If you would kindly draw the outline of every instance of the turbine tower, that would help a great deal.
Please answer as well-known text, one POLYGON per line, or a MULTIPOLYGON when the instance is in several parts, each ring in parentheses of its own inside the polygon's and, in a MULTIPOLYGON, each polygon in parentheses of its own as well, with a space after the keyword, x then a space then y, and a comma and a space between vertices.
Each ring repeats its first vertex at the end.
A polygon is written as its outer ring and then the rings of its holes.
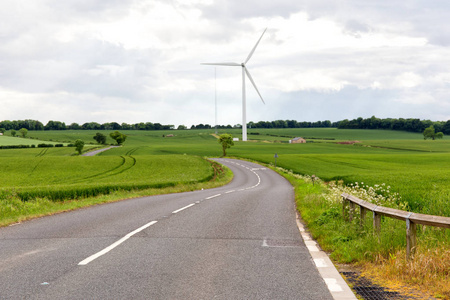
POLYGON ((253 48, 244 62, 240 63, 224 62, 226 63, 201 63, 204 65, 208 65, 231 66, 238 66, 242 67, 242 140, 247 142, 247 132, 246 111, 246 96, 245 79, 245 75, 246 75, 254 87, 259 96, 264 104, 265 103, 255 83, 246 66, 247 62, 250 60, 258 45, 263 36, 267 29, 266 28, 257 42, 253 48))

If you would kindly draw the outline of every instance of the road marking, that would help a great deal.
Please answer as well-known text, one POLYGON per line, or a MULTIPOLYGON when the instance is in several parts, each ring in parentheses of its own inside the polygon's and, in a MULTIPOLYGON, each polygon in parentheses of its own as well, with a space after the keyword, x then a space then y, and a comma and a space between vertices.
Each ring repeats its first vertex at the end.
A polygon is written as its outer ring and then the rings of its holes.
POLYGON ((204 199, 208 200, 222 195, 220 194, 216 194, 218 195, 214 195, 206 198, 204 199))
POLYGON ((235 192, 235 190, 231 190, 224 193, 226 194, 230 193, 235 192))
POLYGON ((196 204, 195 203, 191 203, 193 204, 190 204, 186 206, 172 212, 174 214, 175 214, 192 206, 196 204))
POLYGON ((331 292, 341 292, 343 291, 342 287, 338 284, 336 279, 334 278, 324 278, 324 280, 328 287, 331 292))
POLYGON ((132 236, 141 231, 158 222, 156 221, 152 221, 129 233, 123 237, 119 240, 102 250, 80 262, 78 265, 86 265, 92 261, 105 254, 112 250, 124 242, 132 236))
POLYGON ((322 259, 318 258, 319 259, 313 259, 315 264, 316 264, 316 267, 319 268, 328 267, 328 266, 325 261, 326 260, 322 259))
POLYGON ((318 252, 320 251, 317 246, 310 246, 306 245, 307 249, 311 252, 318 252))
POLYGON ((303 237, 306 246, 310 253, 311 257, 312 257, 317 269, 325 282, 334 299, 338 299, 355 300, 357 299, 354 294, 333 264, 327 254, 322 251, 318 248, 317 244, 311 237, 297 217, 297 225, 302 237, 303 237))

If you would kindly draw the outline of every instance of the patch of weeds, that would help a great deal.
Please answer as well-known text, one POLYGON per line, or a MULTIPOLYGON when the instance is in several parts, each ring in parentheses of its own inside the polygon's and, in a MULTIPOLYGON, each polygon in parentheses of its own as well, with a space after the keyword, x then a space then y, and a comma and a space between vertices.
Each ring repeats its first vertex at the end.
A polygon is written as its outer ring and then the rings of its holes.
POLYGON ((336 207, 332 207, 332 208, 325 210, 314 222, 315 225, 322 225, 327 223, 338 218, 342 218, 340 214, 340 213, 336 207))

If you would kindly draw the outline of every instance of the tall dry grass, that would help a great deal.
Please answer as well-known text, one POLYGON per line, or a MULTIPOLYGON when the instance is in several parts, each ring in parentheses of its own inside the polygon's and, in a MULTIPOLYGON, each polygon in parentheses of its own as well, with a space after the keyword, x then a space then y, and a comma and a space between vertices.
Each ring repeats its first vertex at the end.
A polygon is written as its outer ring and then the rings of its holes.
POLYGON ((431 248, 424 247, 419 245, 412 259, 406 260, 406 250, 398 250, 386 257, 382 255, 378 255, 376 261, 372 262, 366 262, 363 267, 364 273, 389 286, 412 286, 417 287, 421 290, 430 292, 435 297, 443 299, 450 299, 450 248, 446 245, 442 245, 431 248))

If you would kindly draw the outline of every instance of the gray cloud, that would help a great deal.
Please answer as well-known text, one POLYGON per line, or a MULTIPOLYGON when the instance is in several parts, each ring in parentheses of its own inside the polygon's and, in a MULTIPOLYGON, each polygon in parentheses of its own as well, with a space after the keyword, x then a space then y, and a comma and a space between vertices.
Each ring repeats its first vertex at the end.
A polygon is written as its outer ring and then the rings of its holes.
MULTIPOLYGON (((0 119, 60 119, 67 122, 146 121, 175 124, 214 123, 214 108, 212 100, 214 95, 213 66, 200 66, 200 62, 229 61, 240 62, 244 60, 265 27, 269 28, 248 66, 267 104, 261 104, 252 86, 248 84, 248 119, 253 121, 278 119, 333 120, 360 117, 412 117, 449 120, 450 72, 446 69, 450 62, 450 30, 446 25, 450 12, 450 3, 443 1, 327 1, 323 0, 239 1, 171 1, 120 0, 106 1, 7 0, 0 3, 0 96, 6 104, 0 112, 0 119)), ((220 124, 240 124, 241 73, 238 68, 218 68, 217 84, 220 101, 220 124)))

